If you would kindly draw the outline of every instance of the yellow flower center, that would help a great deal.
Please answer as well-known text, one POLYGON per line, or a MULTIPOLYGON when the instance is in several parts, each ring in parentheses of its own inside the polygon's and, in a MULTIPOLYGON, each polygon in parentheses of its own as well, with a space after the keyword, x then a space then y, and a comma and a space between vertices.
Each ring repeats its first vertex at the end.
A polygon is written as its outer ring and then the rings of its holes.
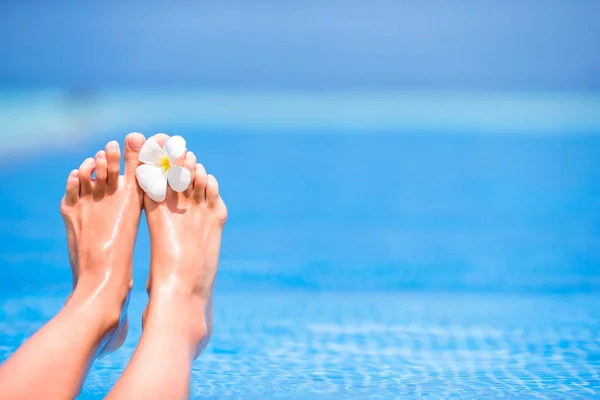
POLYGON ((171 167, 170 162, 167 156, 163 156, 165 157, 162 157, 159 163, 159 164, 163 170, 164 171, 169 171, 169 170, 171 167))

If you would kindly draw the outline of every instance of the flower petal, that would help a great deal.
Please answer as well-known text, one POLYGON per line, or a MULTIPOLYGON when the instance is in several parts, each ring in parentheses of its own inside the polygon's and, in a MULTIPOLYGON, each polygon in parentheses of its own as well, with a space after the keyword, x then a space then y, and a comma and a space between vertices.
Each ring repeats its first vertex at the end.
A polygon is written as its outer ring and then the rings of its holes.
POLYGON ((153 201, 161 202, 165 199, 167 190, 167 174, 165 170, 157 165, 143 164, 136 168, 136 177, 140 186, 144 192, 146 192, 153 201))
POLYGON ((186 142, 184 138, 178 135, 176 135, 168 139, 164 146, 164 151, 168 157, 169 161, 172 162, 180 158, 185 154, 186 150, 186 142))
POLYGON ((182 192, 186 190, 189 186, 192 179, 192 175, 191 171, 187 168, 180 166, 175 165, 170 168, 168 175, 168 183, 171 188, 176 192, 182 192))
POLYGON ((151 186, 155 183, 164 172, 162 168, 156 165, 146 164, 142 164, 136 168, 136 177, 139 184, 142 189, 147 192, 151 186))
POLYGON ((146 164, 160 164, 160 163, 166 154, 155 139, 153 137, 149 137, 146 141, 142 147, 139 154, 138 160, 146 164))
POLYGON ((147 192, 146 192, 150 199, 158 203, 159 203, 165 200, 167 192, 167 174, 163 173, 159 178, 150 188, 147 192))

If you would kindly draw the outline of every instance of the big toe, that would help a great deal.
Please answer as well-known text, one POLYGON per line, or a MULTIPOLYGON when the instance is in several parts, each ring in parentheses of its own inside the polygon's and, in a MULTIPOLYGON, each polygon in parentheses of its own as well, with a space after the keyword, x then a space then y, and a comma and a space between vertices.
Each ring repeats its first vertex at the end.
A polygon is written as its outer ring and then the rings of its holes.
POLYGON ((125 142, 125 152, 124 156, 125 164, 125 176, 130 179, 135 178, 135 172, 137 167, 140 163, 139 158, 139 154, 146 140, 143 134, 135 132, 127 135, 125 142))
POLYGON ((162 148, 170 137, 170 136, 164 133, 158 133, 153 136, 153 138, 156 140, 160 146, 162 148))

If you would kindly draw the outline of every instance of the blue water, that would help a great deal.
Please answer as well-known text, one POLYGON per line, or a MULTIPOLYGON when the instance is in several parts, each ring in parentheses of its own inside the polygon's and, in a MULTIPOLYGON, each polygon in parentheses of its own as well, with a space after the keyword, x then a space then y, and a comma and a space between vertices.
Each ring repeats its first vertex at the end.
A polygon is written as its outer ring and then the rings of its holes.
MULTIPOLYGON (((160 129, 183 134, 208 171, 217 175, 231 215, 224 237, 215 301, 215 325, 211 345, 194 365, 192 392, 198 398, 339 398, 447 397, 469 398, 600 398, 600 141, 598 136, 507 137, 470 134, 412 135, 405 133, 304 133, 209 132, 183 126, 160 129)), ((107 135, 80 146, 42 155, 39 151, 0 162, 0 265, 0 359, 4 359, 59 309, 68 292, 70 275, 58 205, 68 171, 113 136, 107 135)), ((145 303, 143 285, 147 271, 149 246, 146 225, 142 222, 135 263, 136 282, 130 308, 133 324, 123 349, 94 363, 81 398, 101 397, 111 388, 126 364, 142 331, 138 322, 145 303)))

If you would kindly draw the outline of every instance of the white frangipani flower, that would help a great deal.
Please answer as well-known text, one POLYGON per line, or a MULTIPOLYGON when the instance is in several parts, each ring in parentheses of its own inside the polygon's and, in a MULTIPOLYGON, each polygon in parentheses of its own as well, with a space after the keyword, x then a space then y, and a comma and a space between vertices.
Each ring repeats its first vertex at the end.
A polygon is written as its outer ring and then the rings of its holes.
POLYGON ((182 192, 186 190, 191 182, 192 174, 190 170, 180 165, 175 165, 174 162, 183 158, 186 151, 186 142, 184 138, 180 136, 173 136, 168 139, 163 148, 161 148, 157 141, 152 137, 147 140, 141 149, 139 155, 139 161, 143 163, 136 168, 136 175, 139 185, 148 195, 154 202, 161 202, 165 199, 167 191, 167 185, 171 187, 175 192, 182 192))

